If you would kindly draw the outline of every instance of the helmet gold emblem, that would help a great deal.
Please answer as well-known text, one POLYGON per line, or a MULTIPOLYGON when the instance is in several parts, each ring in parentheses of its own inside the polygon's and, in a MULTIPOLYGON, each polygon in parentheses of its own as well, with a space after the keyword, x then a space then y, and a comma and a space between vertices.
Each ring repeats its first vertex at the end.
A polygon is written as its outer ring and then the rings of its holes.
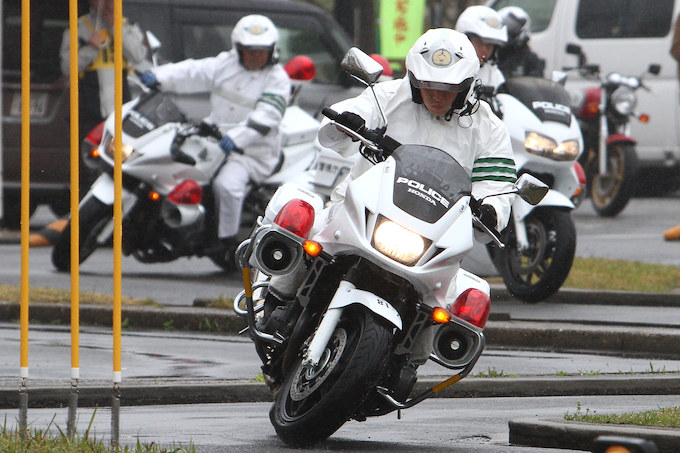
POLYGON ((452 55, 448 50, 444 49, 437 49, 432 55, 432 61, 434 65, 441 66, 448 66, 452 61, 452 55))
POLYGON ((249 32, 254 35, 260 35, 266 32, 265 28, 259 25, 253 25, 248 28, 248 30, 249 32))
POLYGON ((486 18, 486 22, 488 26, 494 29, 501 29, 503 25, 501 21, 500 21, 495 17, 491 16, 486 18))

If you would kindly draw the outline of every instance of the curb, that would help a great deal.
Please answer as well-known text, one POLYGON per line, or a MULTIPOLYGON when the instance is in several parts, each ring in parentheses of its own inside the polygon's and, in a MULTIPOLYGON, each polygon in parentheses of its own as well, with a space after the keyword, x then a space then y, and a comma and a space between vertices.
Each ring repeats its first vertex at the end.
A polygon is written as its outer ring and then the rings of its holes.
MULTIPOLYGON (((491 378, 468 377, 452 386, 436 394, 433 398, 538 397, 545 396, 618 395, 671 395, 680 393, 680 376, 660 375, 601 375, 597 376, 542 376, 491 378)), ((219 380, 205 380, 178 378, 132 378, 126 380, 116 392, 123 406, 251 402, 270 402, 274 400, 269 389, 263 382, 219 380)), ((67 381, 38 381, 26 389, 31 407, 56 408, 67 406, 71 393, 77 391, 79 407, 109 406, 114 392, 111 384, 100 381, 85 381, 75 390, 67 381)), ((0 389, 0 409, 17 408, 19 391, 17 387, 9 388, 6 382, 0 389)), ((433 377, 429 376, 418 380, 413 391, 415 395, 440 383, 450 376, 433 377)))
POLYGON ((528 419, 509 420, 509 444, 518 445, 536 447, 582 450, 591 451, 595 438, 602 435, 620 436, 644 439, 655 443, 660 453, 676 453, 680 444, 680 430, 665 428, 640 427, 629 425, 598 424, 561 420, 528 419))
MULTIPOLYGON (((680 329, 670 327, 599 325, 561 322, 513 321, 499 316, 497 321, 492 315, 484 331, 487 345, 497 347, 543 349, 554 351, 570 351, 575 350, 656 357, 677 356, 677 346, 680 342, 680 329)), ((125 306, 122 310, 123 325, 130 328, 209 332, 216 333, 237 334, 247 326, 246 320, 238 317, 231 310, 199 307, 173 307, 125 306)), ((30 314, 32 322, 51 324, 57 323, 70 324, 70 306, 63 304, 31 303, 30 314)), ((81 305, 79 317, 81 325, 111 326, 112 310, 109 306, 81 305)), ((20 304, 0 301, 0 321, 17 321, 20 316, 20 304)))

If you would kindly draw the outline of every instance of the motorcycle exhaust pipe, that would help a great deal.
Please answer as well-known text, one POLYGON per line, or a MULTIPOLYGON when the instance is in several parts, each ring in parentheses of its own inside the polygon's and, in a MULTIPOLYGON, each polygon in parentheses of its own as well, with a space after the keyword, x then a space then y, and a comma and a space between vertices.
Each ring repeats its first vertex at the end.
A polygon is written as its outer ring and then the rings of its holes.
POLYGON ((205 214, 205 210, 203 206, 199 204, 195 205, 182 205, 173 203, 165 199, 161 207, 161 216, 165 224, 172 228, 180 228, 192 225, 197 225, 202 226, 205 214))
POLYGON ((430 357, 430 359, 441 365, 451 369, 458 369, 466 367, 470 362, 477 359, 483 348, 483 338, 481 334, 473 331, 463 326, 451 322, 440 327, 435 336, 433 342, 433 353, 430 357))

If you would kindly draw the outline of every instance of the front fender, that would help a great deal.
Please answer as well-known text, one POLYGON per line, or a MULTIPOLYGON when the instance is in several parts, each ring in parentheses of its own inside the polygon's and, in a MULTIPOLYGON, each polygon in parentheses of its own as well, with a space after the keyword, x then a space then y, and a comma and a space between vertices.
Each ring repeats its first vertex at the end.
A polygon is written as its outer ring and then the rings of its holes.
MULTIPOLYGON (((115 193, 115 187, 114 182, 110 175, 104 172, 94 181, 89 190, 81 202, 82 205, 88 198, 93 197, 97 199, 101 202, 109 206, 114 205, 115 193)), ((136 199, 135 195, 123 188, 122 189, 121 197, 122 201, 123 212, 127 212, 127 209, 136 199)))
POLYGON ((617 143, 636 144, 636 140, 633 138, 629 136, 624 134, 616 133, 617 134, 612 134, 608 136, 606 141, 606 145, 610 146, 609 145, 617 143))
POLYGON ((542 200, 538 204, 534 206, 528 203, 519 196, 516 197, 512 205, 513 218, 516 220, 522 220, 537 207, 564 207, 572 210, 576 208, 570 199, 560 192, 552 189, 550 189, 542 200))
POLYGON ((396 309, 388 302, 374 294, 370 292, 354 288, 340 288, 338 292, 333 298, 327 310, 343 308, 350 305, 355 304, 363 305, 370 310, 390 322, 401 331, 402 327, 402 321, 400 316, 396 309))

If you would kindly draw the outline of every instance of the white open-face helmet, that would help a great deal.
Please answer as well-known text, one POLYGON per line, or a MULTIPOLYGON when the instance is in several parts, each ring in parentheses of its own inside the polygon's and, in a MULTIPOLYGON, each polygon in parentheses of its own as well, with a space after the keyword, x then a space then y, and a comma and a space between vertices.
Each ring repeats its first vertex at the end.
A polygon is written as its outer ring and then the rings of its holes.
POLYGON ((271 20, 263 15, 254 14, 242 17, 235 25, 231 35, 232 46, 239 51, 244 48, 255 50, 270 50, 270 55, 269 64, 273 63, 276 59, 276 46, 279 36, 277 28, 271 20))
POLYGON ((411 85, 413 101, 420 104, 422 100, 420 89, 434 89, 459 93, 452 105, 451 112, 461 109, 474 102, 474 81, 480 66, 474 47, 465 35, 454 30, 443 28, 429 29, 417 40, 408 52, 405 61, 405 65, 411 85))
POLYGON ((467 35, 475 35, 484 42, 499 46, 505 45, 507 41, 507 28, 504 24, 499 13, 489 7, 481 5, 475 5, 467 8, 461 13, 456 23, 455 29, 458 31, 467 35))
POLYGON ((524 9, 516 6, 510 6, 497 10, 503 22, 507 28, 508 40, 508 45, 511 46, 522 47, 530 38, 530 33, 531 19, 524 9))

